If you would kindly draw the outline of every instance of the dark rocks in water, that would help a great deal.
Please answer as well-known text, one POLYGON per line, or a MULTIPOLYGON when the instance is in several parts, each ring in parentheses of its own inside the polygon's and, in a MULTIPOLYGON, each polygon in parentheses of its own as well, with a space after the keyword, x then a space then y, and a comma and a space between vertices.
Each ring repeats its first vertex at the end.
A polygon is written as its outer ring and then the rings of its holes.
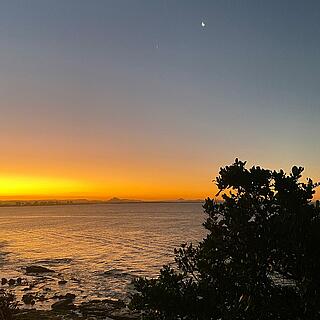
POLYGON ((51 305, 51 308, 54 310, 70 310, 75 308, 74 303, 73 305, 72 299, 63 299, 61 300, 56 302, 51 305))
POLYGON ((52 310, 46 310, 26 309, 20 309, 15 313, 14 318, 16 320, 61 320, 61 319, 67 320, 80 319, 77 317, 75 317, 71 315, 66 315, 63 319, 60 315, 56 315, 52 310))
POLYGON ((60 285, 63 285, 67 283, 67 281, 65 280, 62 280, 58 281, 59 286, 60 285))
POLYGON ((70 300, 74 300, 76 296, 77 295, 70 293, 65 294, 67 295, 58 295, 56 294, 50 298, 53 299, 58 299, 62 300, 65 299, 70 300))
POLYGON ((109 315, 112 319, 117 320, 136 320, 140 318, 140 313, 136 312, 133 312, 127 309, 119 309, 121 310, 116 310, 110 313, 109 315))
POLYGON ((92 300, 90 301, 81 303, 79 307, 80 312, 86 317, 91 316, 97 317, 100 316, 106 316, 108 315, 115 310, 115 306, 104 303, 102 300, 92 300))
POLYGON ((123 308, 126 306, 123 300, 118 299, 114 300, 116 299, 103 299, 105 300, 101 300, 105 303, 112 305, 116 308, 118 309, 123 308))
POLYGON ((64 297, 65 299, 74 300, 76 296, 76 295, 71 293, 67 293, 64 297))
POLYGON ((1 280, 1 284, 4 285, 9 281, 5 278, 2 278, 1 280))
POLYGON ((27 266, 26 268, 26 272, 27 274, 32 273, 36 274, 43 273, 53 273, 56 271, 47 268, 45 267, 39 266, 33 265, 35 266, 27 266))
POLYGON ((39 295, 37 298, 37 302, 38 301, 42 302, 48 300, 45 295, 41 294, 43 295, 39 295))
POLYGON ((105 319, 128 320, 134 320, 139 319, 140 313, 133 312, 125 307, 125 303, 121 300, 103 299, 105 300, 92 300, 87 302, 83 302, 78 308, 81 313, 85 318, 88 317, 98 319, 105 319))
POLYGON ((8 283, 9 285, 10 286, 16 285, 15 284, 16 281, 13 279, 9 279, 8 283))
POLYGON ((20 309, 15 313, 14 318, 16 320, 90 320, 112 320, 111 318, 107 317, 104 315, 98 317, 94 316, 89 318, 85 318, 75 313, 71 310, 64 309, 58 310, 46 310, 26 309, 20 309))
POLYGON ((34 310, 36 309, 26 310, 22 309, 18 310, 15 316, 15 320, 37 320, 41 319, 45 320, 62 320, 60 319, 69 320, 90 319, 99 320, 136 320, 140 319, 141 315, 139 312, 131 312, 128 308, 119 306, 124 305, 122 301, 109 299, 101 300, 93 300, 81 303, 79 306, 74 305, 72 300, 68 299, 63 299, 51 305, 51 310, 34 310))
POLYGON ((22 301, 26 304, 31 304, 31 305, 35 304, 35 302, 33 294, 29 293, 25 294, 22 297, 22 301))

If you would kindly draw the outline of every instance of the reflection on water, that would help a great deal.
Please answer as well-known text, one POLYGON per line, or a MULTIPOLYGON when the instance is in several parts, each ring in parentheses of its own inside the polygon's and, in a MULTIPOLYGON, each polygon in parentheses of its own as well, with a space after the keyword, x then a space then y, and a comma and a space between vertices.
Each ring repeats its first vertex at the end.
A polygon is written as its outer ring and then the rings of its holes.
POLYGON ((6 258, 8 253, 7 253, 6 249, 7 243, 7 241, 5 241, 1 240, 1 237, 0 240, 0 268, 2 268, 6 262, 6 258))
POLYGON ((60 292, 73 290, 77 292, 78 299, 86 299, 100 297, 121 297, 128 291, 128 284, 135 275, 154 276, 163 264, 171 261, 174 247, 179 246, 182 242, 200 240, 204 235, 204 231, 201 225, 204 219, 201 204, 173 203, 169 204, 159 203, 141 203, 137 204, 114 204, 40 207, 22 207, 0 208, 0 241, 0 267, 2 276, 21 276, 21 272, 26 265, 37 264, 54 269, 56 273, 49 279, 50 287, 60 292), (56 284, 59 279, 64 279, 68 281, 63 288, 56 284))

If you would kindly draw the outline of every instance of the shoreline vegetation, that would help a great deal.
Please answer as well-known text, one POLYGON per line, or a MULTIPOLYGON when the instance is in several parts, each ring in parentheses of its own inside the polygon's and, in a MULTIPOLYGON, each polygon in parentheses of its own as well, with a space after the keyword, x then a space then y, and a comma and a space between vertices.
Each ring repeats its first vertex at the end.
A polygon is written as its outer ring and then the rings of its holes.
POLYGON ((320 279, 319 275, 320 263, 320 210, 319 201, 313 202, 315 190, 320 184, 309 179, 302 181, 303 167, 292 166, 291 172, 286 173, 282 170, 271 170, 256 166, 248 168, 245 161, 236 159, 234 163, 220 169, 219 174, 215 181, 221 197, 224 201, 219 203, 208 197, 203 207, 207 217, 203 225, 208 232, 206 237, 197 244, 185 243, 175 250, 175 268, 168 264, 162 268, 158 277, 151 279, 140 278, 134 281, 136 293, 132 297, 130 304, 132 309, 144 312, 143 319, 154 320, 172 320, 176 319, 193 320, 225 320, 229 319, 240 320, 302 320, 319 319, 320 309, 320 279))
POLYGON ((0 200, 0 207, 14 207, 37 206, 47 206, 70 205, 75 205, 108 204, 133 204, 156 203, 154 204, 161 203, 204 203, 203 199, 188 199, 166 200, 142 200, 126 199, 122 199, 114 197, 108 200, 88 200, 88 199, 60 200, 51 199, 45 200, 0 200))

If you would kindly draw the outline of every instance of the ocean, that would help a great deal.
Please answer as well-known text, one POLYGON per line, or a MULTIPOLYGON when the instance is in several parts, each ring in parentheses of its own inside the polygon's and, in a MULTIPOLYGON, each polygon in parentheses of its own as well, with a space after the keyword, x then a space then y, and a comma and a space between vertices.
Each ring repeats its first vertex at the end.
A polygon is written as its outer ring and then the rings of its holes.
POLYGON ((126 298, 132 289, 131 282, 136 276, 155 277, 164 264, 173 262, 173 249, 185 242, 198 242, 206 235, 202 224, 205 218, 201 203, 133 203, 113 204, 104 204, 15 207, 0 207, 0 276, 8 279, 22 277, 22 285, 7 287, 14 292, 19 300, 26 291, 43 297, 42 301, 37 303, 36 308, 48 308, 51 297, 69 292, 76 295, 76 303, 99 298, 126 298), (25 275, 25 267, 30 265, 39 265, 52 269, 56 273, 40 276, 25 275), (65 285, 57 284, 62 280, 66 280, 65 285))

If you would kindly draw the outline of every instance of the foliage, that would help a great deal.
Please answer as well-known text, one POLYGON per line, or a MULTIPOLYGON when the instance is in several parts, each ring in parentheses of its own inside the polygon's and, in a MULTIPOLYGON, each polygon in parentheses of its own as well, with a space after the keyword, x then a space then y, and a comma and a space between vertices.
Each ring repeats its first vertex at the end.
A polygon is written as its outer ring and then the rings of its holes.
POLYGON ((17 305, 15 301, 15 298, 13 294, 7 292, 2 289, 0 291, 0 320, 9 320, 13 319, 13 314, 16 309, 17 305))
POLYGON ((176 269, 164 265, 158 278, 152 279, 141 278, 135 281, 136 293, 132 295, 131 308, 143 311, 144 319, 218 319, 222 320, 233 319, 320 319, 320 209, 311 203, 316 185, 309 179, 304 183, 300 181, 303 168, 294 166, 290 174, 285 174, 283 170, 273 171, 258 167, 246 168, 246 163, 236 159, 232 165, 221 168, 216 183, 223 201, 216 201, 208 198, 203 206, 207 216, 204 226, 209 234, 196 246, 185 244, 175 251, 176 269))

